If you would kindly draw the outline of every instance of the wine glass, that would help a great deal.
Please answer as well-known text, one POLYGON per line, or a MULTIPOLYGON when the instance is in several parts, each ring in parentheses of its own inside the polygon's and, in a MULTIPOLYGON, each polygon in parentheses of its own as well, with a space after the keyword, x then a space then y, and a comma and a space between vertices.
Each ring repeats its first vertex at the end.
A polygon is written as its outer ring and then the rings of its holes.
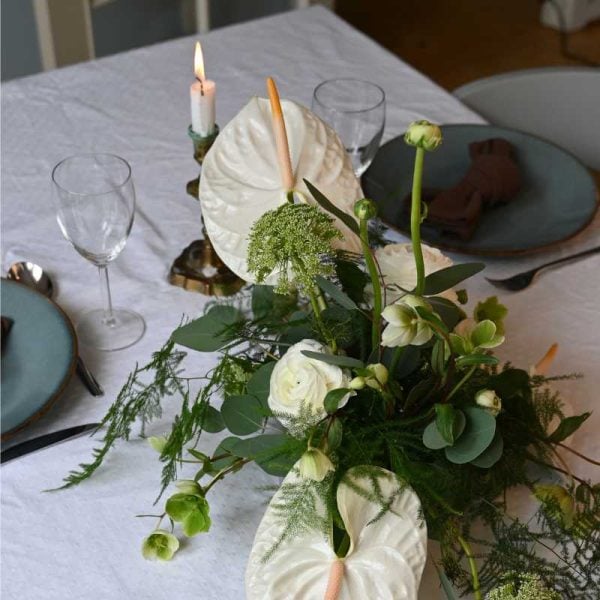
POLYGON ((135 195, 130 166, 124 159, 112 154, 82 154, 69 157, 58 163, 52 172, 53 196, 59 226, 64 236, 82 256, 98 267, 103 298, 105 308, 87 311, 81 318, 76 327, 79 339, 84 343, 106 351, 118 350, 130 346, 138 341, 145 332, 145 322, 140 315, 130 310, 113 308, 108 275, 108 264, 117 257, 124 248, 133 223, 135 207, 135 195))
POLYGON ((312 110, 337 132, 351 158, 355 174, 359 177, 371 164, 382 138, 385 122, 385 92, 378 85, 362 80, 346 78, 325 80, 314 89, 312 110))

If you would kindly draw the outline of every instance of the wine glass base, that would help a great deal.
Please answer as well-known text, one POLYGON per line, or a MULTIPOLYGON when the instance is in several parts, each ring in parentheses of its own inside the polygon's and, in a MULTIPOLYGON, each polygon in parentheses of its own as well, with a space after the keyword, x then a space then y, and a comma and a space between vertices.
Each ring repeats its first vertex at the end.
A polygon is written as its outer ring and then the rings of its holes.
POLYGON ((103 351, 114 351, 126 348, 138 342, 144 334, 146 327, 144 319, 138 314, 132 311, 124 309, 112 309, 112 319, 107 319, 105 310, 97 309, 84 313, 78 321, 76 328, 78 339, 81 343, 103 351))

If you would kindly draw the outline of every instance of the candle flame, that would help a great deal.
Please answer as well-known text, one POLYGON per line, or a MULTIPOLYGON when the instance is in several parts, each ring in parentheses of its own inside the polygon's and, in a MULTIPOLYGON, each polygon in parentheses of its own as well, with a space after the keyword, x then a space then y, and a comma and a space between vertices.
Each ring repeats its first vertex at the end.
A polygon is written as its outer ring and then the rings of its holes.
POLYGON ((202 49, 200 44, 197 40, 195 47, 194 64, 194 69, 196 77, 201 81, 205 81, 205 76, 204 63, 202 49))

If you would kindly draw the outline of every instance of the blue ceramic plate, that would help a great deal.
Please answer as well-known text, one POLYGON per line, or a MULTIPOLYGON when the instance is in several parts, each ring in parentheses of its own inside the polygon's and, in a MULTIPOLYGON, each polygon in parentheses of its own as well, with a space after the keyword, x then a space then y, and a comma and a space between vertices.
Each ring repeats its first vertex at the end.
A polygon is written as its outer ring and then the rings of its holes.
POLYGON ((5 342, 1 358, 1 430, 2 436, 24 426, 44 413, 65 388, 75 369, 77 353, 77 341, 71 322, 58 306, 42 295, 18 283, 4 279, 0 281, 1 315, 13 319, 13 326, 5 342))
MULTIPOLYGON (((423 180, 424 188, 447 189, 459 182, 469 167, 468 145, 472 142, 498 137, 506 139, 514 145, 516 157, 522 171, 523 185, 517 196, 508 204, 494 208, 485 212, 472 239, 465 241, 444 234, 424 225, 422 235, 424 241, 433 246, 469 254, 496 255, 524 254, 535 251, 573 236, 584 228, 592 219, 598 206, 595 183, 587 169, 572 155, 551 143, 522 132, 494 126, 469 124, 443 126, 443 144, 435 152, 426 153, 423 180)), ((363 176, 362 185, 366 196, 377 202, 381 218, 388 226, 404 233, 410 232, 409 215, 403 211, 403 201, 411 191, 414 149, 405 144, 402 137, 393 139, 381 147, 370 167, 363 176)))

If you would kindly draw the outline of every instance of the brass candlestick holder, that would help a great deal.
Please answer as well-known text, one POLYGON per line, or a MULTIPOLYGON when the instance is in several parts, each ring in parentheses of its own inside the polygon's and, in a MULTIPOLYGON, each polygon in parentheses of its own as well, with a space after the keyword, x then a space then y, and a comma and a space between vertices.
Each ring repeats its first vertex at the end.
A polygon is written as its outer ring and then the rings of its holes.
MULTIPOLYGON (((218 256, 209 239, 203 219, 202 224, 203 239, 193 241, 190 245, 186 247, 174 262, 169 272, 169 283, 185 289, 210 296, 229 296, 238 292, 243 286, 245 282, 229 269, 218 256)), ((219 128, 216 124, 214 131, 211 135, 204 137, 196 133, 190 125, 188 133, 193 142, 195 159, 201 167, 203 161, 219 132, 219 128)), ((186 184, 186 191, 198 201, 198 196, 200 176, 186 184)))

